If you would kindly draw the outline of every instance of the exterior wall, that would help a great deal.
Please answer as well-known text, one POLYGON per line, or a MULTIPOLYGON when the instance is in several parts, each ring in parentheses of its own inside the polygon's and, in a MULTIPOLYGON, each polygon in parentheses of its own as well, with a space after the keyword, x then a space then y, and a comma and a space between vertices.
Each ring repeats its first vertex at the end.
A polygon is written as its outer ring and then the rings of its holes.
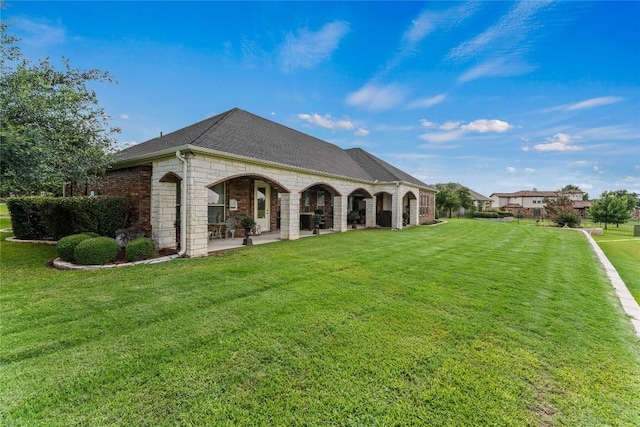
POLYGON ((96 191, 101 194, 126 197, 129 203, 130 207, 129 215, 132 225, 140 226, 148 236, 152 236, 151 211, 151 194, 152 172, 151 166, 137 166, 129 168, 114 170, 110 170, 100 178, 96 186, 88 191, 96 191))
MULTIPOLYGON (((188 169, 187 181, 182 176, 182 162, 174 157, 168 157, 154 162, 151 193, 153 238, 161 247, 171 240, 175 242, 175 184, 162 183, 158 180, 167 173, 172 172, 183 178, 182 191, 187 191, 188 198, 186 231, 187 235, 187 256, 206 256, 208 249, 208 222, 207 189, 211 184, 235 177, 245 176, 258 177, 265 181, 275 182, 290 193, 281 194, 281 239, 297 239, 299 235, 299 220, 301 191, 321 183, 331 186, 341 195, 333 197, 333 210, 334 230, 346 232, 347 200, 346 196, 360 187, 373 194, 385 191, 392 195, 392 209, 395 214, 392 219, 395 228, 402 228, 402 196, 410 191, 417 195, 421 189, 412 185, 378 184, 365 184, 361 182, 335 178, 288 169, 281 169, 271 166, 199 154, 187 155, 188 169)), ((241 203, 253 203, 253 189, 240 194, 243 190, 239 186, 235 197, 238 201, 238 213, 242 207, 241 203)), ((271 196, 272 221, 275 221, 274 208, 278 195, 274 191, 271 196)), ((253 216, 251 208, 247 207, 247 211, 253 216)), ((331 196, 325 194, 325 200, 331 196)))

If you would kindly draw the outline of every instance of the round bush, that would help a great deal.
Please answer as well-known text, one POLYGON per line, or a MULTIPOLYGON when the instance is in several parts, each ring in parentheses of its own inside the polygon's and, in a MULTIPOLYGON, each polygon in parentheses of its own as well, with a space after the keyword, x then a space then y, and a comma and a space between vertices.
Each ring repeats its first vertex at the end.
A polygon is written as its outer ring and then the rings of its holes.
POLYGON ((148 238, 143 237, 137 238, 128 243, 125 249, 125 256, 128 261, 132 262, 137 261, 144 260, 156 257, 156 251, 155 246, 152 240, 148 238))
POLYGON ((60 239, 57 244, 57 253, 59 258, 65 261, 74 261, 74 252, 78 244, 85 240, 91 239, 93 236, 87 234, 81 233, 83 234, 76 234, 67 236, 60 239))
POLYGON ((100 237, 101 236, 97 233, 93 232, 82 232, 81 234, 87 235, 93 238, 98 237, 100 237))
POLYGON ((98 265, 110 263, 117 259, 121 248, 115 239, 108 237, 96 237, 80 242, 76 247, 74 254, 74 258, 78 264, 87 265, 98 265))

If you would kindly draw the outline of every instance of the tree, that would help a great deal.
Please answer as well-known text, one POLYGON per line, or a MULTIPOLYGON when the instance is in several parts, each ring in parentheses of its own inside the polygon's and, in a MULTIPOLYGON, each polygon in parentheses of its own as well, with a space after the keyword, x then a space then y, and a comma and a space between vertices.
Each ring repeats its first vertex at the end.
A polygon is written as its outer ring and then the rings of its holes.
POLYGON ((559 191, 555 197, 545 198, 544 202, 548 217, 550 220, 560 227, 578 227, 581 222, 580 214, 574 209, 572 200, 564 194, 564 189, 559 191))
POLYGON ((438 191, 436 194, 436 207, 438 211, 448 211, 448 217, 451 218, 453 211, 461 208, 470 209, 473 207, 473 200, 470 194, 470 190, 458 183, 448 183, 446 184, 435 184, 438 191))
POLYGON ((66 182, 86 183, 105 170, 111 159, 113 145, 116 141, 113 136, 120 129, 110 127, 108 117, 100 106, 95 92, 88 87, 89 82, 114 82, 113 78, 106 72, 96 69, 84 70, 72 68, 67 58, 62 58, 63 69, 58 71, 48 58, 34 63, 23 57, 18 47, 13 44, 18 40, 8 33, 8 25, 3 21, 0 25, 2 46, 0 53, 2 57, 0 81, 0 194, 5 195, 9 193, 28 194, 47 192, 59 193, 66 182))
POLYGON ((616 191, 604 191, 599 199, 593 202, 589 210, 589 216, 595 222, 604 223, 605 230, 608 224, 618 224, 623 223, 630 219, 633 211, 638 202, 638 195, 634 193, 629 193, 625 190, 620 190, 616 191))

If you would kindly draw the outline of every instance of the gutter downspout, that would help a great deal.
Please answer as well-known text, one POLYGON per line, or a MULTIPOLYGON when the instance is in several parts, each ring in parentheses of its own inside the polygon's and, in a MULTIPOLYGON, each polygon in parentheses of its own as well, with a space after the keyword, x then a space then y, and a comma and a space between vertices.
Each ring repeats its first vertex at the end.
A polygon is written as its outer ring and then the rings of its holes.
POLYGON ((180 230, 180 250, 178 254, 179 257, 183 257, 186 252, 186 233, 187 211, 187 189, 188 181, 187 177, 188 169, 188 164, 185 156, 178 150, 176 152, 176 156, 183 164, 183 181, 184 185, 181 186, 181 207, 180 230))

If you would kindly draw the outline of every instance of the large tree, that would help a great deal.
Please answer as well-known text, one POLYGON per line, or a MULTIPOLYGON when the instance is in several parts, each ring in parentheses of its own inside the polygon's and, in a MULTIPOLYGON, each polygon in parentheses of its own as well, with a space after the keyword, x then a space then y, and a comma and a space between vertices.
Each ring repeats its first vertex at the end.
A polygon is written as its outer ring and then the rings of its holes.
POLYGON ((634 193, 630 193, 625 190, 619 190, 617 191, 604 191, 599 199, 593 202, 589 209, 589 215, 594 222, 599 222, 604 223, 605 230, 608 224, 618 224, 623 223, 631 218, 633 210, 638 204, 638 195, 634 193))
POLYGON ((35 63, 24 57, 16 45, 17 39, 8 33, 7 22, 0 22, 2 48, 0 68, 0 193, 5 196, 9 193, 28 194, 47 192, 59 193, 66 182, 81 183, 89 182, 108 166, 115 141, 114 134, 120 130, 110 126, 108 117, 99 103, 95 92, 87 85, 92 82, 112 82, 113 78, 106 72, 96 69, 85 70, 72 68, 68 59, 62 57, 62 67, 57 68, 48 58, 35 63))
POLYGON ((444 184, 440 183, 435 185, 438 190, 436 194, 436 207, 438 211, 448 211, 448 217, 451 218, 453 211, 461 208, 470 209, 473 207, 473 200, 470 193, 470 190, 458 183, 448 183, 444 184))
POLYGON ((581 220, 579 213, 574 209, 572 200, 564 193, 567 191, 565 186, 562 190, 558 191, 555 197, 545 198, 544 202, 547 213, 550 220, 560 227, 579 227, 581 220))

